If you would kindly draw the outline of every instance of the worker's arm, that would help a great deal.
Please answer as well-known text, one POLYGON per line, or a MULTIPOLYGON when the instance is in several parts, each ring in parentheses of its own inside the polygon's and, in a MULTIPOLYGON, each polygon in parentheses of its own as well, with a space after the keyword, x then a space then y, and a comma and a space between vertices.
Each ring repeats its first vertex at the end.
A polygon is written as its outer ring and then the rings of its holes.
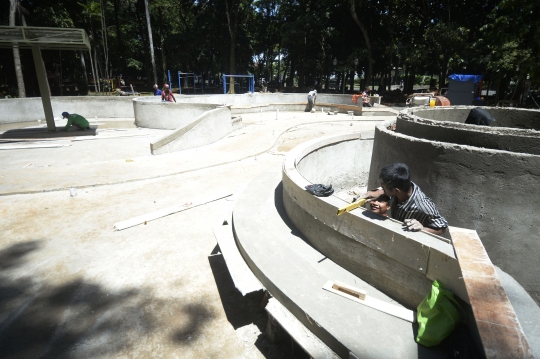
POLYGON ((412 232, 423 231, 430 233, 439 235, 440 234, 444 234, 446 231, 446 227, 442 228, 435 229, 427 227, 424 227, 418 220, 414 219, 405 219, 404 224, 405 229, 412 232))
POLYGON ((383 191, 382 187, 378 187, 380 188, 373 189, 368 191, 362 196, 359 198, 373 199, 377 198, 382 195, 384 194, 384 189, 383 191))
POLYGON ((65 131, 69 131, 67 130, 71 127, 73 120, 70 115, 68 118, 68 120, 66 126, 61 130, 65 131))

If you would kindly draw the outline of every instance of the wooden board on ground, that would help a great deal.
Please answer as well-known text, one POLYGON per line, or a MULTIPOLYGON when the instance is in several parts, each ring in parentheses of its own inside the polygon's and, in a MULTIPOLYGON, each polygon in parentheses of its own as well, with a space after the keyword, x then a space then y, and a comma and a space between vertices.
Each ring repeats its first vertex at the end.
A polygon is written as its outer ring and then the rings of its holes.
POLYGON ((214 226, 213 231, 230 274, 235 286, 243 296, 250 293, 263 290, 263 287, 257 279, 244 260, 239 251, 233 236, 230 218, 228 221, 229 225, 214 226))
POLYGON ((449 227, 450 232, 472 308, 486 357, 487 358, 533 358, 532 352, 512 306, 481 241, 476 231, 472 230, 454 227, 449 227))
POLYGON ((405 308, 378 299, 368 295, 361 290, 339 282, 329 280, 324 284, 323 289, 374 309, 396 317, 413 323, 415 320, 415 312, 405 308), (339 290, 339 287, 346 288, 348 291, 339 290), (350 295, 355 292, 360 295, 350 295))
POLYGON ((152 212, 136 217, 130 219, 115 223, 113 228, 118 231, 121 230, 144 223, 175 213, 199 206, 208 203, 227 197, 231 196, 233 193, 222 193, 189 202, 179 205, 168 207, 167 208, 152 212))
POLYGON ((275 298, 271 298, 268 303, 265 309, 295 341, 305 351, 314 359, 339 359, 339 356, 334 352, 323 342, 309 330, 289 311, 280 303, 275 298))

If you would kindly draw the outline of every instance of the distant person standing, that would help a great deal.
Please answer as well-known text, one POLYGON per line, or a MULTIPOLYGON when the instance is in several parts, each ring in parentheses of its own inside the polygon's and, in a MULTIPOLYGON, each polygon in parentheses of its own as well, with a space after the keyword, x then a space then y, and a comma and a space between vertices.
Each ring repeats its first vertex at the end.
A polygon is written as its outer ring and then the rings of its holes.
POLYGON ((373 107, 371 103, 370 97, 369 93, 370 91, 369 87, 366 87, 362 94, 361 93, 363 107, 373 107))
POLYGON ((156 83, 153 87, 154 91, 154 96, 160 96, 162 95, 162 91, 159 89, 157 84, 156 83))
POLYGON ((307 100, 308 98, 308 103, 306 107, 305 112, 311 112, 316 102, 317 92, 315 89, 308 93, 307 100))
POLYGON ((170 89, 168 84, 165 84, 161 95, 161 101, 164 102, 176 102, 175 98, 171 90, 170 89))
POLYGON ((63 111, 62 116, 65 120, 66 117, 68 120, 66 126, 60 131, 68 131, 68 130, 72 125, 78 128, 78 130, 90 130, 89 122, 84 117, 77 114, 69 114, 68 112, 64 112, 63 111))

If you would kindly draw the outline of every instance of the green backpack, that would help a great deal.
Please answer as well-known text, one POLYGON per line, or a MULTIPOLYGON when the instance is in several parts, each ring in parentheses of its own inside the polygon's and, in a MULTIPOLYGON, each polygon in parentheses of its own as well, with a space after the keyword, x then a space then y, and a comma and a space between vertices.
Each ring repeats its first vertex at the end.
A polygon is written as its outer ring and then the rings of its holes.
POLYGON ((437 345, 452 332, 460 320, 461 316, 458 308, 463 312, 461 307, 454 297, 451 291, 443 289, 438 281, 435 280, 432 285, 431 291, 423 300, 417 308, 417 320, 419 324, 418 334, 416 340, 420 344, 429 347, 437 345))

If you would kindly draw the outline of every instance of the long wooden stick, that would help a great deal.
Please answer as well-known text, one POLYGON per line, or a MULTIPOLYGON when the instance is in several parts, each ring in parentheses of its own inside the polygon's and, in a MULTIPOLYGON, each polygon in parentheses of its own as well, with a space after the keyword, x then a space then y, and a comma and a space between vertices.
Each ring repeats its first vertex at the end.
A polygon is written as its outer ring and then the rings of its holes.
POLYGON ((223 194, 216 195, 202 199, 190 202, 185 203, 181 205, 177 205, 169 207, 156 211, 145 214, 126 220, 114 224, 114 229, 118 231, 138 225, 144 223, 175 213, 199 206, 208 203, 227 197, 231 196, 232 193, 223 194))

